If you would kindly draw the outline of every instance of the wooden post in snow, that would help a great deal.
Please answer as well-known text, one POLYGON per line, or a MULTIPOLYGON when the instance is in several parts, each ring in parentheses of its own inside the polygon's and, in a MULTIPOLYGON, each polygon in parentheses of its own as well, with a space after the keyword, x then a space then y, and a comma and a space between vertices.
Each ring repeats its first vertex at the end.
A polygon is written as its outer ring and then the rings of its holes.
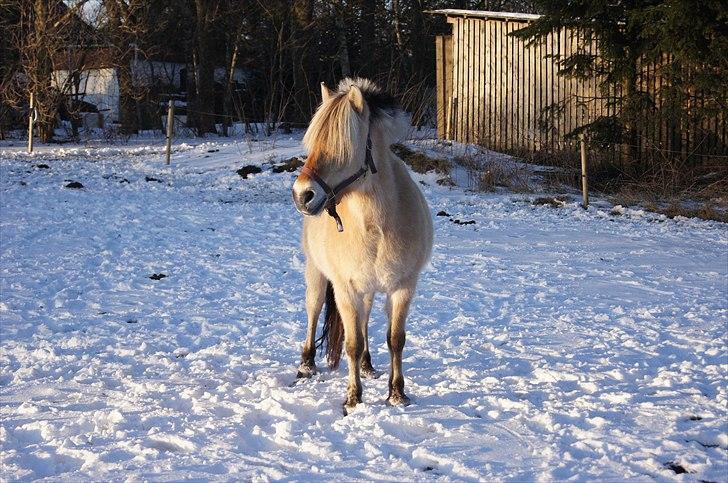
POLYGON ((588 190, 587 167, 587 161, 586 138, 583 132, 580 139, 581 168, 582 191, 583 193, 583 208, 587 210, 589 202, 588 190))
POLYGON ((28 153, 33 153, 33 134, 35 118, 36 113, 35 104, 34 94, 32 91, 30 94, 30 103, 28 127, 28 153))
POLYGON ((171 147, 173 133, 174 115, 174 105, 173 100, 170 99, 168 103, 167 131, 166 136, 166 164, 170 165, 171 147))

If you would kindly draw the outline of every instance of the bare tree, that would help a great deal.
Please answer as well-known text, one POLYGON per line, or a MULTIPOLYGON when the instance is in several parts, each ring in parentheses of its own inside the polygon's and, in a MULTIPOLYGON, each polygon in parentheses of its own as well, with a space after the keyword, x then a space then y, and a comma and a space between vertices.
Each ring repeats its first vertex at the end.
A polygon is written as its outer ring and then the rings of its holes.
POLYGON ((105 17, 101 19, 101 33, 114 51, 113 64, 116 69, 119 87, 121 132, 125 134, 136 134, 141 127, 141 111, 140 102, 144 97, 145 92, 141 83, 135 81, 135 70, 139 68, 139 60, 145 56, 142 49, 144 35, 147 33, 148 2, 141 0, 102 0, 105 8, 105 17))
POLYGON ((7 36, 4 50, 8 63, 3 62, 2 85, 2 100, 6 110, 10 108, 21 109, 26 106, 31 92, 34 94, 34 102, 38 120, 36 124, 41 141, 47 142, 52 139, 59 107, 63 100, 62 91, 53 83, 54 59, 70 46, 80 44, 85 39, 77 37, 83 33, 79 28, 79 20, 76 14, 83 5, 84 1, 78 1, 70 7, 60 0, 11 0, 2 3, 3 18, 7 19, 3 29, 7 36))

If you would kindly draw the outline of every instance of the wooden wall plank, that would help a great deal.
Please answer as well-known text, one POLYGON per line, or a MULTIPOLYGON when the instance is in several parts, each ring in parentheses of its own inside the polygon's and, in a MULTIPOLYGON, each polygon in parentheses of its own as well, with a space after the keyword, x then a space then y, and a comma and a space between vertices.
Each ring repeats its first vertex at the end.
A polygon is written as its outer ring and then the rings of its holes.
POLYGON ((501 103, 502 83, 501 74, 502 52, 502 21, 492 21, 493 27, 492 37, 493 39, 493 47, 492 66, 494 78, 491 102, 492 100, 492 113, 494 125, 493 128, 493 136, 492 149, 498 150, 501 149, 501 135, 502 131, 501 124, 501 116, 502 112, 501 103))
POLYGON ((435 36, 435 62, 437 115, 437 133, 439 139, 445 139, 445 106, 447 105, 444 93, 445 91, 444 53, 444 36, 435 36))
POLYGON ((488 55, 487 59, 488 71, 488 95, 487 99, 488 105, 488 147, 495 150, 496 130, 495 103, 496 81, 496 76, 495 59, 496 51, 495 38, 496 34, 495 29, 495 22, 487 22, 488 44, 488 55))
POLYGON ((508 95, 509 99, 508 106, 508 149, 512 150, 516 142, 516 138, 515 134, 516 128, 516 114, 518 101, 517 78, 517 57, 518 53, 515 50, 514 38, 510 34, 514 29, 514 25, 512 21, 506 21, 507 33, 507 42, 509 55, 508 57, 509 61, 507 70, 508 74, 508 95))
POLYGON ((476 144, 482 144, 481 131, 481 118, 482 114, 481 105, 481 96, 480 91, 482 83, 481 72, 482 57, 481 38, 481 27, 483 23, 479 18, 473 23, 474 37, 473 49, 475 58, 474 65, 474 80, 473 87, 474 109, 474 126, 473 139, 476 144))
POLYGON ((463 94, 464 58, 464 32, 462 19, 458 18, 456 22, 457 28, 457 36, 456 40, 457 46, 457 54, 455 60, 457 64, 457 77, 456 84, 457 94, 453 106, 456 118, 455 126, 456 126, 455 140, 463 142, 463 107, 464 103, 463 94))

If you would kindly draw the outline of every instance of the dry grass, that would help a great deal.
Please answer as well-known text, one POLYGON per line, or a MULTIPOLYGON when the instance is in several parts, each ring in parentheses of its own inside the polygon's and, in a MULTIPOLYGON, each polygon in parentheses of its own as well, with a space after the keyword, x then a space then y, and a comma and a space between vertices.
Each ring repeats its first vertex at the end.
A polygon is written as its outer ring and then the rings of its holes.
POLYGON ((667 206, 660 206, 652 204, 645 205, 645 209, 657 213, 661 213, 671 219, 680 216, 690 218, 697 218, 728 223, 728 211, 716 209, 714 205, 707 203, 701 205, 697 207, 690 208, 677 203, 674 203, 667 206))
POLYGON ((663 214, 670 218, 679 216, 724 222, 728 224, 728 166, 703 166, 680 173, 676 171, 665 171, 647 176, 639 180, 633 178, 624 182, 610 194, 610 201, 626 206, 639 206, 648 211, 663 214))
POLYGON ((725 196, 711 197, 704 197, 699 193, 687 191, 671 197, 662 197, 652 191, 646 190, 642 187, 638 188, 634 185, 629 185, 609 197, 610 201, 616 205, 639 207, 647 211, 663 214, 671 219, 680 216, 688 218, 697 218, 728 223, 728 200, 725 196))
POLYGON ((526 165, 516 162, 512 158, 503 156, 492 156, 480 154, 457 157, 456 162, 467 170, 470 186, 477 191, 490 192, 495 191, 498 187, 505 188, 515 192, 527 193, 532 191, 529 181, 531 173, 526 165))
MULTIPOLYGON (((663 157, 646 159, 639 165, 619 162, 612 154, 589 151, 589 187, 591 192, 606 195, 614 204, 637 207, 673 218, 677 216, 693 217, 724 222, 728 222, 728 163, 695 164, 683 159, 670 159, 663 157)), ((524 154, 524 159, 530 163, 548 166, 554 169, 541 173, 547 191, 557 191, 565 186, 580 189, 581 175, 579 152, 566 150, 560 152, 524 154)))
POLYGON ((538 197, 532 201, 532 205, 550 206, 556 208, 562 207, 573 200, 571 196, 565 195, 561 195, 553 197, 538 197))
POLYGON ((416 152, 408 148, 401 144, 394 144, 391 148, 394 153, 398 156, 416 172, 424 174, 434 170, 436 173, 449 176, 451 172, 452 168, 451 162, 445 159, 435 158, 430 158, 422 153, 416 152))

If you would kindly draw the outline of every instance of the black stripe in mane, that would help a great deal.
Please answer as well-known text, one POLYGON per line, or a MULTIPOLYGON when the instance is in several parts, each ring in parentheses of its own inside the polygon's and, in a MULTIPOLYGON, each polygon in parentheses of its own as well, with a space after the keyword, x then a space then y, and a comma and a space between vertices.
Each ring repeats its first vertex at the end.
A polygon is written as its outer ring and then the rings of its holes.
POLYGON ((399 105, 397 101, 394 97, 387 93, 378 89, 376 90, 363 90, 362 93, 366 102, 370 109, 370 115, 372 120, 376 120, 384 113, 393 116, 396 110, 399 109, 399 105))

